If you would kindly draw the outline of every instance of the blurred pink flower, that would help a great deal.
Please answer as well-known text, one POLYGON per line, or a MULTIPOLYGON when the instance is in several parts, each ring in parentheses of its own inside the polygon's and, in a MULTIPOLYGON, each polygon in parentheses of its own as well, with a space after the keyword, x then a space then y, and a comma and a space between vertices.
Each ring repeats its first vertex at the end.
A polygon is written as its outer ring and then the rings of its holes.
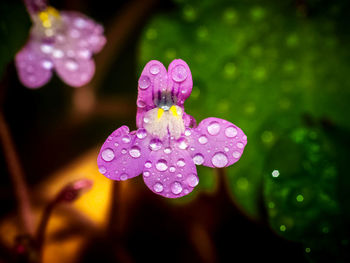
POLYGON ((230 166, 239 160, 247 143, 247 137, 240 128, 225 120, 213 117, 205 119, 195 128, 195 119, 184 111, 184 102, 190 96, 193 84, 191 72, 187 64, 181 58, 171 62, 167 70, 160 61, 152 60, 146 65, 139 79, 139 85, 137 103, 137 114, 136 119, 138 130, 130 132, 128 126, 122 126, 110 135, 101 148, 97 161, 100 173, 113 180, 124 180, 132 178, 142 173, 144 181, 149 188, 155 193, 170 198, 176 198, 189 194, 199 182, 197 175, 196 165, 201 165, 220 168, 230 166))
POLYGON ((100 51, 106 42, 106 39, 103 34, 103 27, 84 15, 77 12, 67 11, 59 12, 42 0, 26 0, 27 8, 31 16, 33 23, 30 33, 30 37, 27 43, 16 55, 15 60, 19 78, 24 85, 29 88, 38 88, 46 84, 51 79, 53 68, 64 82, 73 87, 79 87, 89 82, 93 76, 95 71, 95 65, 91 55, 100 51))

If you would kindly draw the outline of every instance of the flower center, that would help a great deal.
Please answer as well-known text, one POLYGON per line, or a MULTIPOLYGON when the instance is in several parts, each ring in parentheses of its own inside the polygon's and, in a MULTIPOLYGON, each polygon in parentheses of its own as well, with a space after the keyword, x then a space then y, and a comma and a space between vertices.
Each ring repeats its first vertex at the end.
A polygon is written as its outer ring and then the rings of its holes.
POLYGON ((183 116, 183 112, 181 108, 177 106, 173 105, 170 106, 164 105, 153 109, 147 112, 144 117, 143 122, 144 127, 148 133, 158 137, 162 139, 167 135, 176 139, 180 137, 182 133, 184 133, 185 128, 184 123, 182 116, 183 116))
POLYGON ((54 35, 57 30, 61 27, 61 17, 59 12, 54 8, 50 6, 49 5, 46 9, 40 12, 33 16, 34 28, 34 33, 40 37, 43 36, 50 37, 54 35))

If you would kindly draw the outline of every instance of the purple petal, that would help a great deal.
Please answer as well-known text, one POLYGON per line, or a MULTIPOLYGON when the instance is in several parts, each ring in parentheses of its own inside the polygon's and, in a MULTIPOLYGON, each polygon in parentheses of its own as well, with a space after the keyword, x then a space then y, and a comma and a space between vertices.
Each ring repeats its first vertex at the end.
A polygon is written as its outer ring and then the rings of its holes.
POLYGON ((90 81, 94 74, 95 70, 95 65, 93 59, 82 59, 74 57, 64 57, 62 58, 55 58, 54 61, 55 68, 57 73, 63 80, 65 82, 69 85, 74 87, 78 87, 82 86, 86 84, 90 81))
POLYGON ((34 43, 29 42, 24 48, 16 54, 15 61, 16 66, 19 78, 23 85, 29 88, 38 88, 46 84, 50 79, 52 75, 52 70, 53 64, 50 58, 42 53, 35 47, 34 43))
POLYGON ((207 118, 200 123, 197 128, 192 129, 187 135, 190 147, 190 153, 195 164, 199 165, 203 165, 211 167, 218 167, 218 168, 230 166, 239 160, 247 143, 247 138, 241 129, 229 122, 225 120, 217 118, 207 118))
POLYGON ((81 13, 69 11, 61 11, 62 20, 63 20, 67 27, 66 37, 70 38, 69 42, 74 42, 81 49, 87 49, 94 53, 99 52, 106 43, 106 39, 103 34, 103 27, 91 19, 81 13))
POLYGON ((156 60, 152 60, 147 63, 142 72, 138 82, 137 112, 136 121, 138 127, 142 127, 142 123, 144 114, 149 110, 155 107, 154 100, 158 97, 159 92, 167 90, 167 72, 163 64, 156 60))
POLYGON ((196 168, 188 152, 187 151, 174 148, 163 148, 151 153, 145 165, 143 176, 144 181, 149 188, 155 193, 168 198, 177 198, 189 194, 198 183, 199 181, 197 174, 196 168))
POLYGON ((168 68, 168 86, 169 88, 177 99, 177 105, 182 106, 183 106, 185 100, 190 96, 192 89, 193 83, 192 79, 192 75, 189 67, 186 62, 180 59, 176 59, 171 62, 168 68))
POLYGON ((126 126, 122 126, 111 134, 107 139, 103 145, 98 156, 97 162, 100 172, 108 178, 115 180, 124 180, 135 177, 142 173, 146 160, 150 153, 149 144, 150 139, 145 130, 141 128, 136 131, 129 133, 129 128, 126 126))

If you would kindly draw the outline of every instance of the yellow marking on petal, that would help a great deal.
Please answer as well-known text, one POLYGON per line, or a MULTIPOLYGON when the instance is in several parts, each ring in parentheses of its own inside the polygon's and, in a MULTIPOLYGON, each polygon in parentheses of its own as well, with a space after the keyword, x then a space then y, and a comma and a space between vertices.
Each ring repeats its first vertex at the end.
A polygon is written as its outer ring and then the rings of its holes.
POLYGON ((175 105, 171 106, 170 110, 175 117, 178 117, 178 114, 175 106, 173 106, 175 105))
POLYGON ((161 118, 164 112, 164 110, 160 108, 158 109, 157 118, 159 120, 161 118))
POLYGON ((60 17, 60 14, 58 10, 50 6, 47 8, 47 12, 51 15, 56 17, 60 17))

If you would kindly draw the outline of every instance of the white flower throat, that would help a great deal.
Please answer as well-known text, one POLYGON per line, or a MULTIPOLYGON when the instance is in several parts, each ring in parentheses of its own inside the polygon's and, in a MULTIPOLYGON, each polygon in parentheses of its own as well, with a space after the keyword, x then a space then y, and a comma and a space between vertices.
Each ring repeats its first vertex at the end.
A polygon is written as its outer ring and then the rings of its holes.
POLYGON ((185 128, 183 118, 183 110, 177 106, 173 105, 169 107, 162 106, 164 107, 158 107, 151 110, 146 113, 143 120, 143 125, 145 129, 146 129, 148 133, 158 137, 161 139, 168 135, 173 137, 176 139, 180 137, 184 132, 185 128))

